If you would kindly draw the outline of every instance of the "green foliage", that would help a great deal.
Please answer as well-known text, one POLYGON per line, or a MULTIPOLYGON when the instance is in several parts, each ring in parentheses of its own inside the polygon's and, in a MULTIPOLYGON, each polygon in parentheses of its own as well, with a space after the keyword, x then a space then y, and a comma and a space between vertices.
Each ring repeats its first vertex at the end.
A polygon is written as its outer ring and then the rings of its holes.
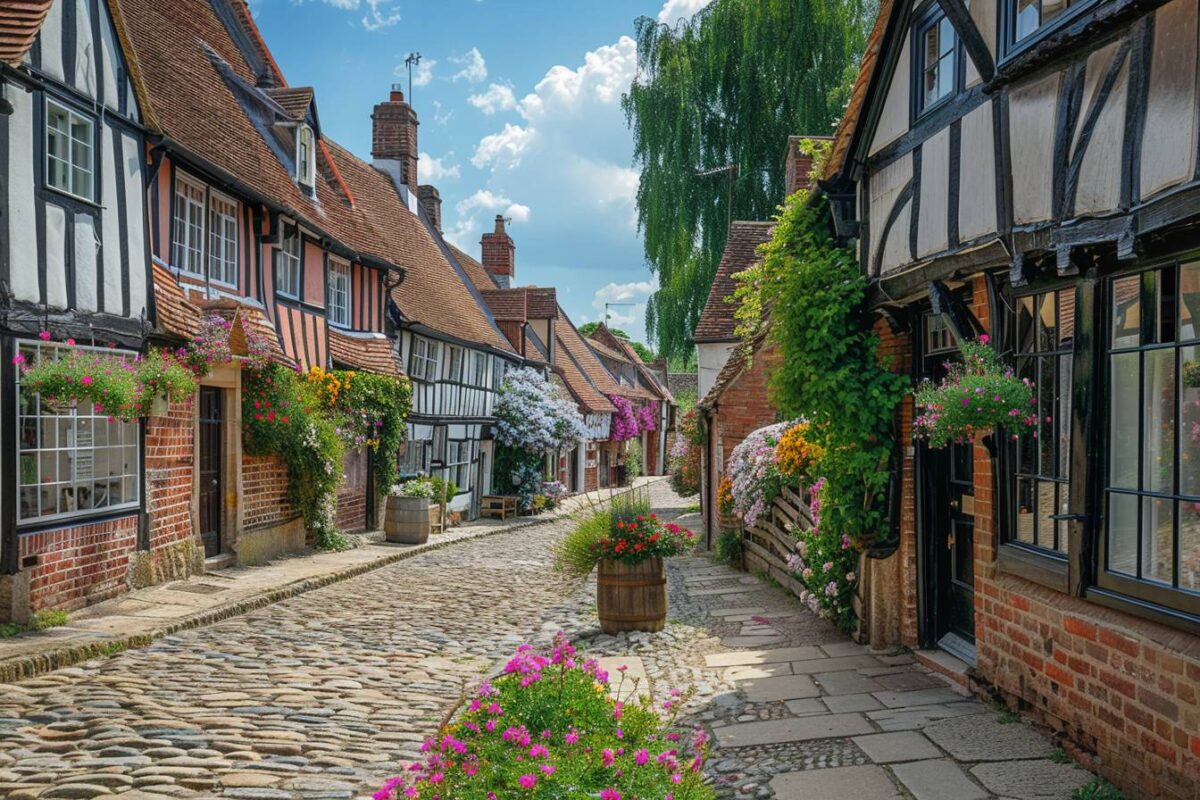
POLYGON ((245 452, 251 455, 276 455, 284 462, 288 477, 288 500, 300 512, 321 550, 344 550, 350 544, 337 529, 334 521, 337 488, 341 481, 345 446, 333 415, 325 413, 319 388, 292 369, 273 363, 258 369, 246 369, 243 374, 243 437, 245 452))
POLYGON ((644 471, 643 460, 642 442, 640 438, 636 438, 629 441, 625 444, 626 452, 626 479, 631 482, 634 478, 642 476, 644 471))
POLYGON ((908 388, 906 379, 889 371, 878 355, 878 340, 865 309, 865 282, 852 249, 838 246, 833 238, 828 209, 823 199, 810 203, 806 192, 800 191, 786 201, 758 272, 741 282, 739 294, 770 311, 770 340, 779 347, 779 365, 770 376, 773 399, 783 418, 805 418, 810 424, 809 439, 824 451, 812 470, 826 480, 822 492, 824 529, 838 537, 846 534, 857 547, 871 546, 887 528, 884 500, 888 478, 887 465, 894 439, 894 412, 908 388))
POLYGON ((31 621, 26 623, 0 623, 0 639, 13 637, 28 632, 40 631, 59 626, 66 625, 68 621, 68 616, 66 612, 59 610, 43 610, 36 613, 31 621))
POLYGON ((577 517, 575 528, 554 547, 555 569, 579 577, 587 576, 601 558, 612 558, 631 563, 638 563, 652 556, 670 557, 681 553, 694 546, 694 534, 673 523, 663 523, 651 510, 648 495, 641 491, 633 491, 614 497, 607 508, 591 511, 577 517))
POLYGON ((430 478, 433 489, 433 498, 435 502, 440 503, 444 502, 449 503, 454 499, 458 492, 458 486, 452 481, 448 481, 439 476, 434 476, 430 478))
POLYGON ((718 535, 716 552, 720 561, 729 564, 740 564, 742 560, 744 541, 742 531, 725 531, 718 535))
POLYGON ((926 438, 932 448, 941 448, 955 442, 974 442, 977 437, 989 433, 1000 425, 1012 432, 1023 426, 1033 430, 1038 420, 1032 381, 1015 377, 1012 369, 1002 365, 998 354, 989 344, 986 334, 978 340, 961 343, 962 362, 951 363, 947 377, 937 385, 927 382, 918 387, 914 398, 918 414, 913 421, 914 438, 926 438))
POLYGON ((412 388, 409 378, 364 372, 339 372, 334 373, 342 379, 342 388, 337 396, 333 410, 339 415, 343 438, 353 437, 349 443, 358 446, 364 444, 369 447, 376 484, 381 494, 387 494, 399 478, 398 459, 400 448, 407 436, 407 420, 412 405, 412 388))
POLYGON ((1052 752, 1050 756, 1051 761, 1056 764, 1068 764, 1072 763, 1072 759, 1065 749, 1059 747, 1052 752))
POLYGON ((691 350, 690 339, 708 295, 726 240, 729 219, 766 220, 784 198, 786 142, 790 134, 829 134, 844 108, 846 75, 859 60, 871 16, 864 0, 807 0, 800 2, 749 0, 717 0, 687 22, 670 28, 647 16, 637 20, 638 72, 622 103, 635 138, 635 161, 640 170, 638 218, 647 260, 660 285, 647 307, 647 329, 659 352, 673 361, 691 350), (706 175, 699 174, 732 163, 737 171, 706 175))
POLYGON ((597 562, 595 549, 599 542, 608 537, 613 529, 613 517, 611 508, 589 512, 578 517, 575 526, 554 548, 555 570, 579 577, 584 577, 591 573, 597 562))
POLYGON ((433 499, 435 495, 435 488, 431 480, 425 477, 419 477, 398 484, 393 487, 392 494, 400 497, 433 499))
POLYGON ((1125 795, 1101 777, 1095 776, 1085 785, 1076 789, 1072 794, 1070 800, 1126 800, 1125 795))
POLYGON ((665 720, 660 718, 650 699, 634 699, 634 679, 621 678, 615 699, 608 694, 608 675, 592 660, 581 657, 569 643, 559 637, 551 651, 543 654, 524 644, 506 665, 501 676, 477 689, 461 715, 422 747, 426 759, 408 774, 388 781, 377 797, 468 800, 527 798, 533 800, 667 798, 713 800, 714 790, 703 779, 702 768, 707 749, 707 735, 698 730, 690 734, 676 727, 676 715, 690 694, 676 695, 666 706, 665 720))

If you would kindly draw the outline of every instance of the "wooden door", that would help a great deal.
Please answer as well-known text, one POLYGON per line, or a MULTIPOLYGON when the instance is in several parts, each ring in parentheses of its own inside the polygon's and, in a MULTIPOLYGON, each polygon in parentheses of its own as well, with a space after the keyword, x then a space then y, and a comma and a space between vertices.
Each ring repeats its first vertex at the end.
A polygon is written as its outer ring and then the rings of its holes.
POLYGON ((222 516, 224 419, 223 410, 224 393, 222 389, 211 387, 201 387, 199 399, 199 426, 198 449, 199 477, 199 523, 205 558, 218 556, 222 550, 222 516))

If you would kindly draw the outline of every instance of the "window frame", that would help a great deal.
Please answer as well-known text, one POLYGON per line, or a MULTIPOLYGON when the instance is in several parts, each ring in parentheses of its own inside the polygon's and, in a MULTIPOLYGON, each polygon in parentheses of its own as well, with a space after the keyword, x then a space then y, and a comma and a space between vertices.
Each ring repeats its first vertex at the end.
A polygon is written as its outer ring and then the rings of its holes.
POLYGON ((45 153, 42 181, 46 188, 72 198, 91 204, 96 204, 97 162, 97 139, 98 127, 96 118, 80 111, 66 103, 47 95, 43 109, 43 146, 45 153), (89 182, 89 192, 85 194, 75 191, 75 171, 80 168, 74 162, 75 143, 85 143, 73 135, 75 121, 86 123, 88 127, 87 151, 89 162, 86 169, 81 170, 87 174, 89 182), (67 159, 53 155, 50 139, 52 130, 67 137, 67 159), (52 161, 62 164, 68 186, 59 186, 51 181, 50 168, 52 161), (66 115, 67 127, 66 132, 51 127, 51 111, 59 111, 66 115))
POLYGON ((412 342, 409 363, 409 376, 413 379, 431 383, 437 379, 441 352, 440 343, 435 340, 414 336, 412 342))
POLYGON ((301 186, 311 189, 315 188, 316 178, 316 136, 311 126, 302 123, 297 130, 296 147, 297 181, 301 186))
POLYGON ((472 491, 469 484, 470 476, 470 467, 473 462, 473 449, 471 440, 462 440, 452 439, 447 441, 445 458, 443 467, 450 481, 456 485, 459 493, 472 491))
MULTIPOLYGON (((946 104, 962 93, 965 76, 963 46, 957 32, 937 3, 932 0, 915 13, 910 29, 911 34, 910 103, 910 122, 914 122, 946 104), (950 51, 953 60, 950 92, 929 103, 925 102, 924 81, 926 66, 924 44, 925 33, 939 25, 945 20, 954 34, 954 44, 950 51)), ((945 56, 939 56, 939 62, 945 56)))
POLYGON ((410 439, 406 442, 404 455, 400 457, 399 469, 401 477, 409 477, 429 474, 431 466, 432 439, 410 439), (417 460, 420 464, 414 464, 417 460))
MULTIPOLYGON (((15 393, 17 410, 13 418, 17 444, 17 468, 13 477, 16 500, 14 515, 18 529, 24 530, 52 524, 58 525, 67 520, 126 515, 142 508, 143 489, 141 480, 144 457, 142 451, 142 425, 140 421, 107 421, 107 416, 96 412, 80 415, 77 405, 62 413, 46 414, 39 397, 36 401, 37 414, 22 414, 20 376, 18 371, 12 389, 15 393), (71 420, 68 430, 78 436, 78 420, 91 420, 94 439, 90 448, 93 465, 98 451, 103 450, 106 456, 132 448, 135 459, 128 471, 104 476, 111 483, 115 479, 124 488, 127 483, 132 489, 133 499, 113 504, 28 517, 23 516, 21 498, 26 488, 38 491, 47 483, 53 483, 59 493, 68 486, 76 492, 74 502, 78 503, 79 479, 76 475, 72 481, 22 483, 22 457, 32 452, 37 460, 37 473, 42 474, 43 453, 71 453, 68 458, 72 472, 78 467, 80 449, 78 439, 72 447, 45 448, 40 445, 47 420, 71 420), (36 420, 37 448, 25 448, 22 426, 30 420, 36 420), (106 444, 98 447, 95 436, 100 424, 104 424, 106 444), (121 443, 116 446, 107 443, 114 429, 121 433, 121 443), (126 434, 131 434, 132 442, 126 441, 126 434)), ((13 341, 13 355, 31 353, 38 355, 46 351, 67 352, 71 347, 50 342, 22 339, 13 341)), ((134 351, 75 344, 74 349, 120 354, 132 359, 138 354, 134 351)), ((57 421, 53 427, 56 441, 63 428, 57 421)), ((94 472, 90 481, 94 486, 98 478, 94 472)), ((56 472, 62 462, 55 458, 56 472)))
POLYGON ((207 189, 205 184, 179 171, 175 176, 172 195, 171 260, 172 267, 179 272, 202 279, 207 278, 207 239, 209 235, 207 212, 208 214, 207 189), (198 224, 190 217, 180 218, 180 200, 187 204, 189 211, 198 211, 199 217, 198 224), (199 193, 200 200, 181 193, 181 187, 199 193), (194 254, 198 268, 193 269, 190 261, 194 254), (192 236, 198 230, 199 243, 193 243, 192 236), (181 234, 186 234, 186 241, 181 239, 181 234))
POLYGON ((298 226, 294 226, 290 234, 285 231, 281 238, 280 245, 276 252, 276 264, 275 287, 276 293, 292 299, 300 300, 303 287, 303 261, 304 247, 303 236, 298 226), (294 242, 296 252, 292 252, 288 244, 294 242), (285 287, 285 275, 292 279, 285 287))
POLYGON ((206 266, 208 279, 215 283, 232 288, 237 288, 240 272, 239 250, 240 246, 240 207, 236 200, 222 193, 209 189, 206 207, 207 253, 202 260, 206 266), (221 258, 222 267, 231 268, 232 280, 228 280, 226 273, 218 277, 214 268, 214 238, 219 238, 223 247, 227 250, 232 247, 232 261, 221 258), (214 224, 219 218, 225 226, 232 225, 232 236, 224 235, 229 233, 228 229, 222 234, 214 229, 214 224), (232 210, 232 214, 214 209, 217 204, 224 204, 232 210))
POLYGON ((473 351, 472 358, 472 379, 473 385, 486 388, 488 379, 487 358, 486 354, 480 351, 473 351))
POLYGON ((1019 39, 1016 38, 1016 17, 1018 0, 997 0, 998 22, 997 28, 999 57, 998 66, 1002 65, 1028 50, 1060 28, 1065 26, 1099 4, 1103 0, 1070 0, 1067 8, 1051 21, 1040 25, 1029 34, 1019 39))
POLYGON ((465 361, 463 348, 455 345, 447 345, 447 352, 449 357, 447 361, 447 374, 446 378, 449 382, 458 383, 462 383, 463 377, 463 372, 465 361))
POLYGON ((340 328, 351 328, 352 298, 352 270, 349 262, 335 258, 330 258, 328 270, 326 292, 327 292, 326 307, 327 318, 330 324, 340 328), (344 287, 339 287, 335 285, 338 281, 344 279, 344 287), (334 300, 340 295, 342 299, 340 303, 334 300))
POLYGON ((1107 604, 1140 609, 1145 615, 1170 621, 1183 620, 1190 627, 1200 630, 1200 587, 1190 589, 1178 587, 1181 557, 1180 505, 1200 500, 1200 494, 1184 494, 1181 488, 1180 466, 1182 437, 1176 435, 1172 441, 1172 485, 1170 491, 1144 490, 1146 448, 1144 407, 1137 423, 1137 488, 1111 487, 1113 390, 1112 355, 1137 353, 1138 357, 1138 406, 1144 406, 1146 383, 1146 353, 1173 350, 1175 423, 1180 419, 1184 388, 1180 373, 1182 351, 1190 347, 1200 350, 1200 318, 1195 319, 1193 336, 1186 339, 1179 336, 1182 310, 1179 271, 1183 265, 1198 264, 1195 253, 1143 262, 1131 269, 1117 271, 1104 277, 1102 293, 1103 313, 1095 315, 1102 328, 1097 339, 1101 349, 1103 397, 1098 424, 1103 425, 1105 446, 1102 466, 1097 470, 1099 487, 1093 558, 1094 580, 1087 593, 1088 597, 1107 604), (1135 543, 1137 572, 1141 572, 1142 553, 1143 499, 1173 501, 1172 528, 1172 586, 1109 569, 1110 499, 1113 493, 1136 498, 1138 535, 1135 543), (1139 276, 1139 344, 1113 347, 1114 287, 1119 280, 1139 276), (1176 291, 1174 331, 1172 341, 1143 343, 1140 339, 1162 329, 1155 307, 1153 315, 1147 313, 1146 300, 1159 298, 1157 280, 1146 276, 1161 274, 1165 270, 1174 270, 1176 291))

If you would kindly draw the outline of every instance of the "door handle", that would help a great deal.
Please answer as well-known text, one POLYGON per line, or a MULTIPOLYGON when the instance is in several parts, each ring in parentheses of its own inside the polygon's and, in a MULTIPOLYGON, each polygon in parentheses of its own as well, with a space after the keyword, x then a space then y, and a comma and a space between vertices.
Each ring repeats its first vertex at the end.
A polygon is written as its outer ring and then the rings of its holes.
POLYGON ((213 488, 218 488, 219 486, 219 480, 217 479, 212 479, 209 485, 213 488))
POLYGON ((952 511, 956 513, 961 513, 961 498, 955 498, 950 501, 949 506, 952 511))
POLYGON ((954 534, 950 534, 947 538, 947 546, 946 544, 948 550, 952 550, 954 548, 956 540, 954 534))

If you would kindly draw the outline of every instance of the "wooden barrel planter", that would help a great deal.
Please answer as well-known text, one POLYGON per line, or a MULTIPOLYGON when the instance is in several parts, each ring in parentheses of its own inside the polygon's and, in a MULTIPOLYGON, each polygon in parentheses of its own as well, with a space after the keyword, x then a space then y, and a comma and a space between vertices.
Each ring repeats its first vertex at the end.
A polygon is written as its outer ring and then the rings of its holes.
POLYGON ((598 567, 597 600, 599 619, 603 632, 612 635, 628 631, 657 632, 663 630, 667 616, 667 591, 664 564, 662 558, 654 557, 635 565, 607 559, 601 560, 598 567))
POLYGON ((385 540, 392 543, 411 544, 422 544, 428 541, 431 529, 430 499, 421 497, 408 497, 391 495, 387 497, 384 522, 385 540))

